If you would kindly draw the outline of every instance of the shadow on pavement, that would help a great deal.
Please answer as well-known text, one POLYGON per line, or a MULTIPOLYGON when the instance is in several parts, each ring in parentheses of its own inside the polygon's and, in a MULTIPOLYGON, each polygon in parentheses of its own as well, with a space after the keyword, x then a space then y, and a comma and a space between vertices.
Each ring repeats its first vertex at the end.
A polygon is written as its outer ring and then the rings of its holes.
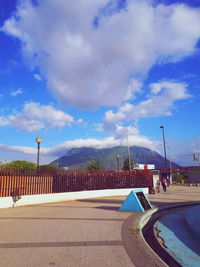
MULTIPOLYGON (((41 217, 0 217, 0 221, 3 220, 59 220, 57 221, 62 220, 70 221, 70 220, 74 221, 78 220, 83 221, 81 220, 86 221, 124 221, 123 219, 109 218, 103 219, 105 218, 74 218, 76 217, 70 218, 51 218, 47 217, 49 218, 41 217)), ((98 207, 96 208, 100 208, 102 207, 98 207)))
POLYGON ((161 206, 161 208, 166 206, 169 207, 171 206, 171 208, 174 208, 174 205, 179 205, 179 203, 181 207, 182 206, 186 205, 188 207, 189 204, 191 204, 191 206, 197 204, 197 201, 191 201, 185 202, 187 201, 181 202, 183 201, 177 201, 177 199, 170 199, 175 201, 172 202, 171 200, 170 202, 162 201, 153 200, 151 201, 150 199, 150 203, 155 206, 158 207, 159 211, 161 206))
POLYGON ((88 199, 76 200, 79 202, 83 202, 98 203, 106 203, 111 204, 109 203, 113 204, 115 203, 117 204, 121 204, 124 200, 109 199, 105 199, 106 198, 102 199, 88 199))
POLYGON ((98 209, 109 210, 118 211, 120 206, 99 206, 94 208, 98 209))

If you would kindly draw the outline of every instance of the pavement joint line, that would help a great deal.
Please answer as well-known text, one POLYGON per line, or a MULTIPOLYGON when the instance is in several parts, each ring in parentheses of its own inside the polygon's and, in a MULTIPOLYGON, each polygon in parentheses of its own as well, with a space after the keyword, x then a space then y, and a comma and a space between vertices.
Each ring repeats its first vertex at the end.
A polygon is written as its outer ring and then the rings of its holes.
POLYGON ((78 241, 72 242, 43 242, 30 243, 26 242, 22 243, 0 243, 0 249, 9 248, 9 249, 16 248, 29 248, 48 247, 76 247, 95 246, 123 246, 123 241, 119 240, 111 240, 109 241, 82 241, 76 242, 78 241))
POLYGON ((50 220, 48 221, 55 220, 67 220, 65 221, 70 220, 68 221, 72 220, 89 221, 118 221, 123 222, 124 220, 124 219, 108 218, 104 219, 100 218, 53 218, 37 217, 0 217, 0 221, 3 220, 50 220))

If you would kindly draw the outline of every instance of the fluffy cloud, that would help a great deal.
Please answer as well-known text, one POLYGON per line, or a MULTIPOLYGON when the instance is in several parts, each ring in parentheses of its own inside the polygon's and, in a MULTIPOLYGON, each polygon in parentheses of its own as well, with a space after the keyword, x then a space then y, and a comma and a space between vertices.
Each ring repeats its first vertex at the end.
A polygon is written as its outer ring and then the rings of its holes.
MULTIPOLYGON (((101 1, 97 0, 89 1, 74 0, 69 4, 64 0, 38 0, 38 5, 33 5, 31 0, 20 0, 15 16, 6 21, 3 27, 4 32, 21 40, 23 53, 27 60, 34 61, 35 66, 39 66, 42 74, 46 76, 49 89, 64 103, 90 109, 99 106, 118 106, 128 100, 133 99, 139 88, 137 79, 142 80, 154 63, 173 62, 191 54, 195 51, 197 42, 200 37, 200 10, 192 8, 182 4, 167 5, 152 5, 152 1, 144 0, 132 0, 126 1, 126 8, 119 9, 117 0, 110 1, 106 0, 101 1)), ((142 114, 142 105, 146 111, 146 103, 141 103, 140 112, 142 114)))
POLYGON ((17 113, 11 114, 5 117, 0 117, 0 126, 10 125, 11 126, 18 129, 24 130, 28 132, 35 132, 40 130, 43 128, 62 128, 66 126, 70 126, 73 123, 78 123, 78 124, 82 123, 82 119, 74 120, 74 118, 68 114, 56 109, 52 106, 48 105, 40 105, 39 103, 31 102, 30 103, 26 103, 21 113, 17 113))
POLYGON ((42 79, 40 75, 36 73, 35 75, 34 73, 34 78, 39 81, 43 80, 42 79))
POLYGON ((169 81, 165 81, 158 83, 154 83, 150 85, 151 90, 151 94, 148 99, 141 102, 137 105, 135 105, 128 103, 120 107, 118 111, 114 113, 111 109, 105 113, 104 124, 104 129, 112 132, 117 130, 118 124, 123 121, 133 121, 143 117, 156 117, 166 115, 171 115, 171 111, 173 107, 175 101, 186 99, 191 97, 187 90, 187 85, 184 83, 180 83, 169 81))
POLYGON ((0 144, 0 149, 3 151, 7 151, 23 153, 28 154, 35 154, 37 150, 36 148, 21 146, 7 146, 9 145, 0 144))
MULTIPOLYGON (((101 148, 108 148, 121 145, 127 146, 127 139, 125 135, 124 138, 120 139, 111 137, 102 139, 97 139, 93 138, 87 139, 78 139, 64 142, 51 148, 46 148, 41 145, 41 154, 40 156, 41 164, 46 164, 52 161, 65 154, 72 148, 86 147, 101 148)), ((193 157, 193 153, 199 153, 199 150, 195 150, 195 143, 200 141, 200 138, 197 139, 189 140, 185 142, 180 142, 180 140, 175 140, 170 142, 170 149, 167 145, 167 156, 173 161, 186 166, 190 165, 194 165, 193 157), (168 156, 170 152, 170 157, 168 156)), ((30 147, 24 146, 11 146, 0 144, 0 155, 2 160, 10 161, 11 160, 28 160, 36 162, 37 158, 37 148, 30 147)), ((158 150, 162 151, 163 147, 163 144, 159 142, 154 142, 150 140, 146 137, 137 135, 132 133, 131 128, 130 131, 129 140, 129 144, 132 145, 143 146, 158 151, 158 150)))
POLYGON ((17 91, 13 91, 9 94, 14 97, 18 95, 23 93, 24 92, 20 89, 15 90, 17 91))
MULTIPOLYGON (((123 138, 117 139, 119 138, 110 137, 102 139, 91 138, 87 139, 78 139, 66 141, 51 148, 46 148, 41 145, 41 163, 48 163, 68 152, 71 148, 90 147, 99 149, 104 148, 108 148, 118 146, 127 146, 127 138, 126 133, 123 138)), ((29 147, 11 146, 0 144, 0 155, 2 159, 7 160, 12 160, 23 159, 27 160, 36 161, 37 150, 36 146, 35 148, 29 147)), ((129 144, 134 145, 147 147, 156 151, 157 143, 150 140, 144 136, 134 135, 130 132, 129 139, 129 144)))

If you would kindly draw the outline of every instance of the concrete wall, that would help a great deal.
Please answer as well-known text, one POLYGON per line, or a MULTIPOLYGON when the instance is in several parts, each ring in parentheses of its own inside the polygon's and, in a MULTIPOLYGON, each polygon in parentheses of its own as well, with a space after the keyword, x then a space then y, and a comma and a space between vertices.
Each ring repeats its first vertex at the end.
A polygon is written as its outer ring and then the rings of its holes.
POLYGON ((127 189, 121 189, 99 190, 87 191, 71 192, 63 193, 49 194, 33 195, 29 195, 21 196, 21 199, 19 200, 14 204, 12 197, 0 197, 0 208, 5 208, 21 206, 38 204, 45 203, 57 202, 73 200, 82 199, 86 199, 100 197, 113 196, 128 195, 132 190, 136 190, 140 189, 145 193, 143 194, 148 194, 148 188, 131 188, 127 189))

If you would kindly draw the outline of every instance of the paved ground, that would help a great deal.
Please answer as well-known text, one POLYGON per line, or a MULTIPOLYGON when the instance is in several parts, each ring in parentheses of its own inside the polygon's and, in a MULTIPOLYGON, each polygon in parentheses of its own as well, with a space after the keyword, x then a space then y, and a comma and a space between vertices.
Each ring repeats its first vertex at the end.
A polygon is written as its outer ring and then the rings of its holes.
POLYGON ((134 266, 124 249, 121 234, 121 228, 124 221, 131 213, 116 212, 122 200, 115 198, 105 198, 101 199, 57 203, 34 206, 5 209, 0 211, 0 266, 56 266, 120 266, 134 266))
POLYGON ((161 193, 157 193, 154 195, 150 195, 149 198, 156 206, 158 206, 170 203, 186 202, 195 201, 200 201, 200 187, 194 187, 196 186, 191 187, 185 186, 180 186, 176 185, 178 186, 171 186, 167 187, 167 191, 166 193, 162 192, 162 188, 161 191, 161 193))
MULTIPOLYGON (((125 197, 114 197, 112 198, 104 198, 48 204, 6 209, 0 210, 0 266, 12 267, 35 266, 90 266, 113 266, 118 267, 141 266, 135 263, 134 258, 129 255, 140 255, 141 261, 145 262, 145 256, 131 239, 133 235, 129 222, 129 218, 138 217, 138 214, 127 212, 118 212, 117 210, 125 197), (123 229, 128 230, 128 236, 123 229)), ((170 202, 175 202, 200 201, 200 187, 181 187, 169 187, 167 192, 148 196, 154 205, 163 205, 170 202)), ((152 266, 162 266, 155 263, 152 266)), ((147 263, 144 266, 151 266, 147 263)))

